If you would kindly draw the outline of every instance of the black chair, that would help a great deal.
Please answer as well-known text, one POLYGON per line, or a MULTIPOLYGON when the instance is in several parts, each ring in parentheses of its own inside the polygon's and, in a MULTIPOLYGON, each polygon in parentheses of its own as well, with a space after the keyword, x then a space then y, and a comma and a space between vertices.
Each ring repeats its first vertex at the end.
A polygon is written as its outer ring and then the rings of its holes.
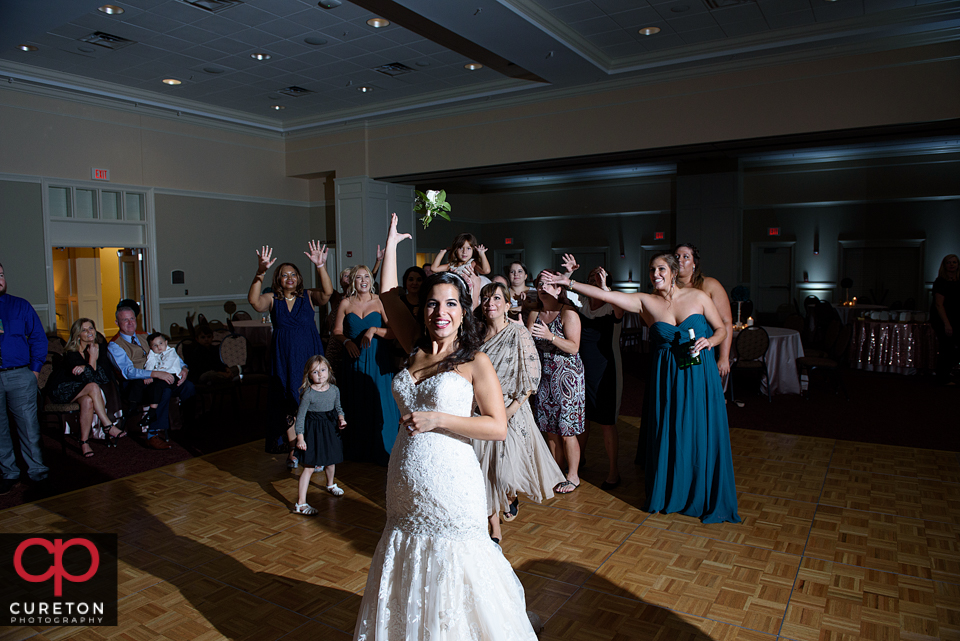
POLYGON ((252 320, 252 316, 248 312, 240 310, 235 312, 232 317, 232 320, 237 321, 252 320))
POLYGON ((768 402, 772 402, 771 389, 771 384, 765 356, 770 342, 769 336, 764 328, 757 326, 753 326, 740 331, 736 339, 737 358, 731 365, 729 380, 731 399, 735 400, 734 387, 734 373, 745 371, 759 372, 766 383, 768 402))
POLYGON ((842 377, 842 370, 846 364, 847 356, 853 333, 853 327, 850 323, 842 327, 829 356, 805 356, 797 359, 796 363, 798 374, 802 382, 802 377, 805 372, 808 378, 807 399, 811 398, 811 391, 815 372, 822 372, 827 377, 834 379, 838 392, 843 391, 845 398, 849 401, 849 396, 842 377))
POLYGON ((54 403, 49 397, 48 382, 61 357, 58 353, 49 353, 47 360, 42 367, 38 376, 38 410, 40 415, 51 415, 56 417, 58 428, 54 435, 61 447, 61 454, 65 454, 66 450, 65 434, 67 433, 67 418, 73 420, 79 435, 79 417, 80 405, 74 402, 63 404, 54 403))

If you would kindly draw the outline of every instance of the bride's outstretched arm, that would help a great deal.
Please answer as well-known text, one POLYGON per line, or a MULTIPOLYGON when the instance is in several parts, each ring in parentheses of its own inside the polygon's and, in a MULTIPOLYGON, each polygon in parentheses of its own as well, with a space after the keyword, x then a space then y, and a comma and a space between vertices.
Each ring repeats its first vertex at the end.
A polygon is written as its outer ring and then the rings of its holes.
POLYGON ((462 417, 439 412, 416 412, 400 417, 401 429, 412 435, 441 428, 475 440, 505 440, 507 432, 507 421, 501 387, 495 371, 486 353, 478 352, 472 362, 465 366, 470 368, 475 395, 481 416, 462 417))
POLYGON ((394 213, 391 217, 391 222, 385 245, 381 275, 381 292, 380 299, 394 335, 406 352, 410 353, 413 349, 420 331, 418 324, 400 298, 404 293, 398 288, 399 282, 397 264, 397 247, 402 240, 413 237, 409 234, 402 234, 397 231, 398 216, 394 213))

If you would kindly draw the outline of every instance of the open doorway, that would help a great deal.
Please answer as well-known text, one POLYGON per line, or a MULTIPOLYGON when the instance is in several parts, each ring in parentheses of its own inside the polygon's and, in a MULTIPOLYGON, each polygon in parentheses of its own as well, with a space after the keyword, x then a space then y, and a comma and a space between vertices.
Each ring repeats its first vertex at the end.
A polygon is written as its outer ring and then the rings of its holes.
POLYGON ((110 340, 118 331, 114 316, 117 304, 123 298, 139 302, 142 311, 137 320, 138 331, 143 331, 148 308, 144 300, 144 272, 143 268, 144 250, 133 248, 54 247, 52 251, 53 278, 57 334, 68 341, 71 326, 79 318, 93 319, 98 329, 110 340))

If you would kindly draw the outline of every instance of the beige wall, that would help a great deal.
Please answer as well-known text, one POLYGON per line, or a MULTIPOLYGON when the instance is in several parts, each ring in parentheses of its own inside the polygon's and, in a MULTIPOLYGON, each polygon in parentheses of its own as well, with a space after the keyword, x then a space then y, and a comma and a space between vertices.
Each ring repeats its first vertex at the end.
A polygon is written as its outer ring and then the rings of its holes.
MULTIPOLYGON (((0 264, 3 264, 9 292, 29 301, 32 305, 46 307, 47 303, 46 258, 44 249, 41 189, 39 182, 32 183, 0 180, 0 264)), ((6 141, 0 143, 0 157, 7 157, 6 141)), ((45 321, 45 315, 41 313, 41 319, 45 321)))
POLYGON ((377 121, 364 127, 333 127, 311 136, 287 141, 287 166, 290 176, 333 171, 340 177, 365 174, 375 178, 443 170, 731 140, 955 118, 960 117, 960 43, 951 43, 801 63, 764 66, 742 71, 631 86, 601 93, 537 101, 510 107, 508 99, 486 103, 479 112, 377 121))
POLYGON ((0 154, 0 173, 40 176, 65 179, 90 180, 92 167, 110 169, 110 183, 306 202, 308 196, 308 181, 287 177, 283 138, 237 133, 186 122, 25 93, 0 85, 0 135, 4 153, 0 154))

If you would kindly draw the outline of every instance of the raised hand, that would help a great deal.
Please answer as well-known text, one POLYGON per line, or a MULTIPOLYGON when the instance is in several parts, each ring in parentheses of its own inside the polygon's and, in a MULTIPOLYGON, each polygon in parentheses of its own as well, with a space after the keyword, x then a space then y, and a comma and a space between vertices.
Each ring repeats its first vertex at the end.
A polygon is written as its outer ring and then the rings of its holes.
POLYGON ((412 235, 408 233, 399 233, 397 229, 398 221, 398 217, 396 213, 391 214, 391 221, 387 239, 387 244, 397 246, 403 239, 412 239, 412 235))
POLYGON ((328 250, 325 244, 322 244, 318 241, 308 241, 309 252, 303 252, 318 269, 322 269, 325 265, 328 254, 328 250))
POLYGON ((264 274, 275 262, 277 258, 272 258, 272 249, 268 246, 263 246, 262 249, 257 251, 258 259, 258 265, 257 274, 264 274))
POLYGON ((569 277, 562 275, 558 275, 547 272, 543 272, 539 277, 542 283, 549 284, 553 284, 563 286, 569 286, 570 282, 569 277))
POLYGON ((576 262, 575 257, 571 254, 568 253, 563 255, 561 263, 565 270, 565 273, 569 274, 573 274, 576 270, 580 268, 580 265, 576 262))
POLYGON ((385 252, 385 249, 382 249, 379 243, 377 247, 376 258, 378 262, 383 260, 385 252))
POLYGON ((484 254, 487 252, 487 248, 482 244, 478 244, 475 248, 480 254, 484 254))
POLYGON ((607 278, 608 274, 603 267, 598 267, 596 272, 598 283, 598 287, 604 290, 608 290, 607 283, 607 278))

